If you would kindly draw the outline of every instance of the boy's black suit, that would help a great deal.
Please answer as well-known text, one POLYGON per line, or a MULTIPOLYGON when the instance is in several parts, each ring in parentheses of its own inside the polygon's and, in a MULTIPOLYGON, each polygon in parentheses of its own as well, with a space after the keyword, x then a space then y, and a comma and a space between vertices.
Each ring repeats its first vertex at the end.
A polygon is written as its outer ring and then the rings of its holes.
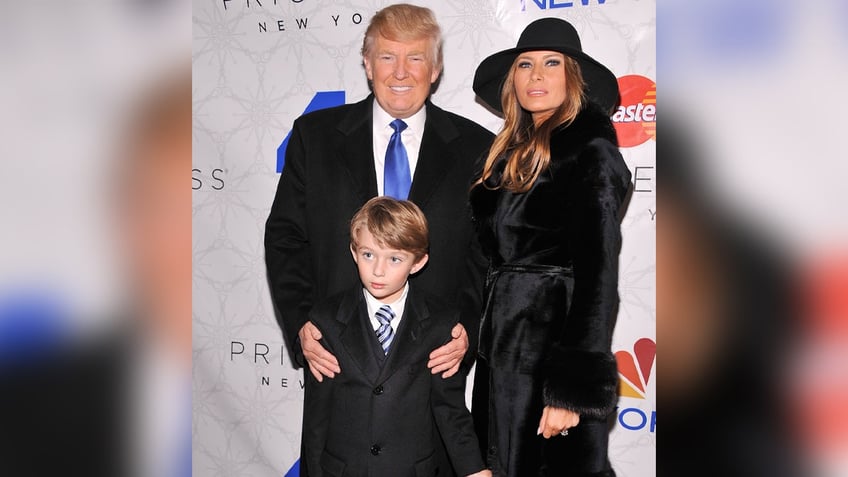
POLYGON ((323 332, 322 344, 338 358, 342 373, 319 384, 310 373, 306 373, 302 474, 312 477, 337 476, 419 476, 451 475, 451 469, 440 469, 438 464, 439 440, 443 440, 457 474, 461 476, 480 471, 484 466, 470 415, 464 401, 464 376, 459 373, 447 379, 431 374, 426 365, 430 351, 449 341, 451 329, 458 319, 458 313, 447 308, 415 287, 410 287, 403 316, 388 355, 384 356, 370 322, 362 287, 358 286, 316 305, 309 318, 323 332))

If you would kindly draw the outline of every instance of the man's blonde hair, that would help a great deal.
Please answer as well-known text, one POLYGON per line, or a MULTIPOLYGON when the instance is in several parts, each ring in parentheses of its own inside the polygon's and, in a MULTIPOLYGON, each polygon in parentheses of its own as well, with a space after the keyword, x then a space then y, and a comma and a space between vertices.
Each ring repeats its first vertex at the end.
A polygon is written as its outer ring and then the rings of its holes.
POLYGON ((406 4, 395 4, 381 9, 371 20, 366 30, 361 52, 363 56, 368 56, 371 52, 376 37, 381 36, 389 40, 400 42, 413 41, 421 39, 428 39, 432 46, 431 59, 436 70, 441 70, 443 62, 442 46, 443 42, 441 31, 433 13, 429 8, 406 4))

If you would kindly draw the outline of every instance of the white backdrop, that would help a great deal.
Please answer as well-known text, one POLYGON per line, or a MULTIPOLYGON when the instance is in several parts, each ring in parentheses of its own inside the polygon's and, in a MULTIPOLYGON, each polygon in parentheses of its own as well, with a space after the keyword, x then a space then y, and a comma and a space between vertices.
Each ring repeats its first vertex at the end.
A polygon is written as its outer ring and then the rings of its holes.
MULTIPOLYGON (((299 454, 302 398, 301 372, 292 369, 275 319, 265 276, 263 243, 264 225, 278 181, 277 153, 293 122, 312 103, 356 102, 369 93, 359 51, 366 26, 373 13, 392 2, 372 0, 193 0, 193 473, 198 476, 283 476, 291 469, 299 454)), ((655 0, 444 0, 412 2, 433 9, 445 36, 445 69, 433 103, 469 118, 496 132, 502 121, 476 102, 471 86, 475 67, 489 54, 515 45, 519 33, 531 20, 553 15, 572 22, 581 34, 584 50, 609 67, 621 79, 623 109, 614 116, 625 158, 637 185, 622 226, 624 239, 620 260, 620 309, 613 341, 622 377, 621 396, 616 424, 611 436, 610 453, 615 471, 622 477, 655 475, 655 384, 653 379, 655 338, 655 81, 656 75, 655 0)))

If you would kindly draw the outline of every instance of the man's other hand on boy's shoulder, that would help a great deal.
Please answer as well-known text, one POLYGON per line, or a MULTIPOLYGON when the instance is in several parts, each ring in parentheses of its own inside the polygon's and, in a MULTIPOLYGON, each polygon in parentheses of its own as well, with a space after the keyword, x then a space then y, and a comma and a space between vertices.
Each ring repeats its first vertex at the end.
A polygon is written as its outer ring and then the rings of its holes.
POLYGON ((442 373, 442 378, 449 378, 459 371, 461 362, 469 347, 469 342, 468 335, 462 324, 456 324, 452 330, 452 340, 444 345, 431 352, 427 366, 431 369, 431 374, 435 374, 442 373))
POLYGON ((312 322, 307 321, 298 333, 299 338, 304 357, 312 374, 318 382, 323 382, 323 377, 334 378, 341 370, 338 361, 335 356, 325 349, 318 341, 323 337, 320 331, 312 322))
POLYGON ((493 475, 491 471, 492 470, 485 469, 481 471, 473 474, 471 474, 466 477, 492 477, 493 475))

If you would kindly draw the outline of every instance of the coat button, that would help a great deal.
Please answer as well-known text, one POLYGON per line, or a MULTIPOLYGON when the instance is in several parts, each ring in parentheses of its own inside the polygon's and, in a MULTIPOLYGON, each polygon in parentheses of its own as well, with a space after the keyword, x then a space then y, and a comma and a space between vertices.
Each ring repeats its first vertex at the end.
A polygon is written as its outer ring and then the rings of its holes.
POLYGON ((375 456, 379 455, 381 451, 381 449, 380 447, 376 445, 372 445, 370 449, 371 454, 375 456))
POLYGON ((378 395, 379 395, 383 394, 384 390, 384 389, 382 385, 378 385, 373 391, 373 394, 378 395))

